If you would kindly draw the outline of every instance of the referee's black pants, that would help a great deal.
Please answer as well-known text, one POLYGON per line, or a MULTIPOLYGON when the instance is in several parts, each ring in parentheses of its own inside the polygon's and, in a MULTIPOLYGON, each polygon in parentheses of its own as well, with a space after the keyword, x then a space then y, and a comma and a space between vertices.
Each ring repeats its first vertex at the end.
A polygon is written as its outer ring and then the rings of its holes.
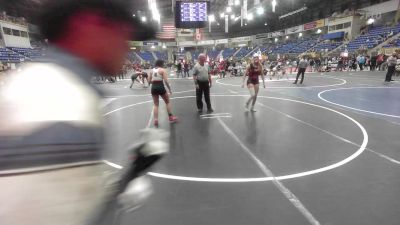
POLYGON ((210 99, 210 88, 209 81, 199 81, 197 82, 199 87, 196 91, 196 95, 197 105, 198 110, 202 110, 203 108, 203 104, 202 97, 204 92, 204 97, 207 107, 208 110, 212 110, 210 99))
POLYGON ((388 66, 388 69, 385 80, 386 82, 390 82, 392 80, 392 76, 395 71, 395 66, 388 66))
POLYGON ((304 79, 304 75, 306 70, 306 68, 299 68, 296 78, 295 82, 294 83, 295 85, 298 81, 298 79, 301 73, 302 78, 301 76, 301 79, 300 84, 302 84, 304 79))

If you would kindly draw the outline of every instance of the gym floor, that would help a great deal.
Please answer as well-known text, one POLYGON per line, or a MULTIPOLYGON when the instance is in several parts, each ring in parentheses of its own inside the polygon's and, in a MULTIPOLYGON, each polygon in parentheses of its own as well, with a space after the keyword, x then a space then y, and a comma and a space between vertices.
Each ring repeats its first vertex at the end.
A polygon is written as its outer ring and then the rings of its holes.
MULTIPOLYGON (((171 152, 150 173, 154 188, 154 193, 145 206, 137 211, 125 214, 121 218, 122 224, 161 225, 243 225, 276 224, 289 225, 317 224, 332 225, 400 225, 400 83, 396 81, 389 84, 384 84, 384 72, 323 73, 306 74, 304 85, 293 85, 294 74, 287 79, 266 81, 266 89, 261 88, 256 107, 257 112, 251 113, 244 110, 245 102, 249 95, 247 88, 241 88, 242 78, 214 79, 211 100, 215 112, 210 115, 197 113, 194 86, 191 78, 170 79, 173 91, 171 98, 174 113, 179 117, 180 123, 169 124, 164 103, 160 104, 160 128, 170 131, 171 152)), ((141 130, 153 124, 151 112, 153 106, 149 88, 136 84, 129 90, 130 80, 99 84, 105 91, 104 107, 109 149, 106 159, 116 164, 122 164, 125 155, 123 150, 135 142, 141 130)))

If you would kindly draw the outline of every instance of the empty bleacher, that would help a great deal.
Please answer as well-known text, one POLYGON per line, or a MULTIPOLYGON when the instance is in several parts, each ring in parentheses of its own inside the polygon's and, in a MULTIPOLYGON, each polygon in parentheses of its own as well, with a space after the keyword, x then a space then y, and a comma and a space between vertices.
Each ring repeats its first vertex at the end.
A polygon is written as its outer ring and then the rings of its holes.
POLYGON ((236 49, 232 48, 226 48, 228 49, 224 49, 222 53, 222 55, 224 59, 229 58, 236 52, 236 49))
POLYGON ((17 53, 6 48, 0 48, 0 61, 5 62, 19 62, 25 59, 25 57, 24 56, 17 53))
POLYGON ((151 52, 145 51, 141 52, 137 52, 140 57, 145 61, 153 63, 155 60, 151 52))
POLYGON ((219 55, 220 51, 221 50, 209 50, 207 54, 207 55, 210 59, 215 60, 218 55, 219 55))
POLYGON ((349 42, 347 46, 347 50, 350 52, 353 52, 363 47, 369 49, 373 48, 378 45, 380 44, 387 39, 388 34, 392 31, 394 36, 395 35, 400 32, 400 24, 396 25, 398 26, 390 27, 386 27, 380 26, 372 28, 365 34, 361 35, 355 39, 349 42))
POLYGON ((40 58, 42 55, 43 50, 42 49, 38 49, 24 48, 10 47, 9 49, 15 52, 28 58, 33 59, 40 58))
POLYGON ((165 61, 168 61, 168 56, 167 52, 162 52, 156 51, 155 54, 157 58, 165 61))

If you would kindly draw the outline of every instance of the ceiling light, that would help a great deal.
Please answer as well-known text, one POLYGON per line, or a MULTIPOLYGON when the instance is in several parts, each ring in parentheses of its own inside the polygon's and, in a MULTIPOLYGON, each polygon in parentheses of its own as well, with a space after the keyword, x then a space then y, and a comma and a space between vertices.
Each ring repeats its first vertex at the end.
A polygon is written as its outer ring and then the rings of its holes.
POLYGON ((235 19, 235 15, 231 15, 230 19, 231 18, 233 21, 235 19))
POLYGON ((289 39, 289 36, 286 36, 286 39, 289 39))
POLYGON ((247 23, 243 24, 246 26, 247 26, 247 23))
POLYGON ((265 23, 264 22, 264 26, 267 26, 269 24, 265 23))
POLYGON ((141 19, 142 22, 146 22, 147 20, 148 19, 144 16, 142 16, 141 19))
POLYGON ((134 17, 136 17, 136 14, 131 15, 134 17))
POLYGON ((151 49, 155 49, 155 48, 154 44, 152 47, 151 45, 151 49))
POLYGON ((277 42, 278 40, 278 38, 275 38, 274 41, 277 42))
POLYGON ((369 18, 367 22, 368 25, 373 24, 375 21, 375 19, 373 18, 369 18))
POLYGON ((229 5, 226 9, 227 14, 228 13, 232 12, 232 9, 229 5))
POLYGON ((299 37, 302 37, 304 35, 301 33, 299 33, 299 37))
POLYGON ((240 0, 235 0, 234 5, 235 3, 235 7, 236 6, 240 5, 240 0))
POLYGON ((247 20, 251 21, 252 19, 253 21, 253 14, 251 13, 250 12, 247 16, 247 20))
POLYGON ((161 47, 164 49, 166 49, 166 45, 165 44, 161 47))
POLYGON ((222 12, 220 15, 220 18, 224 18, 225 16, 224 12, 223 14, 222 12))
POLYGON ((272 11, 275 12, 275 9, 277 4, 276 0, 274 0, 271 2, 272 6, 272 11))
POLYGON ((262 7, 258 7, 257 9, 257 13, 258 15, 262 15, 264 12, 264 8, 262 7))
POLYGON ((321 28, 320 30, 319 28, 316 33, 319 34, 322 32, 321 28))
POLYGON ((209 17, 208 17, 210 22, 214 22, 215 20, 215 16, 213 15, 209 15, 209 17))
POLYGON ((220 26, 220 23, 217 23, 217 26, 220 26))

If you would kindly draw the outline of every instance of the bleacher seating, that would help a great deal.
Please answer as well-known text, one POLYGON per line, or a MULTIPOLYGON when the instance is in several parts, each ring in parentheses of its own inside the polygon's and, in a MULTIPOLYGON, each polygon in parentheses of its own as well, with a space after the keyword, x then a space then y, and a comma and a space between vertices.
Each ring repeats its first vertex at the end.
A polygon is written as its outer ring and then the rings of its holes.
POLYGON ((162 52, 156 51, 155 54, 157 58, 165 61, 168 61, 168 56, 167 52, 162 52))
POLYGON ((221 50, 209 50, 207 54, 207 55, 210 59, 215 60, 218 55, 219 55, 220 51, 221 50))
POLYGON ((334 43, 328 42, 322 42, 320 43, 315 46, 314 47, 314 51, 318 52, 325 51, 323 50, 328 49, 328 51, 331 51, 335 49, 344 43, 342 42, 332 42, 334 43))
POLYGON ((392 43, 389 43, 383 46, 385 48, 389 48, 400 47, 400 39, 396 39, 392 41, 390 42, 392 43))
POLYGON ((24 48, 10 47, 9 49, 15 52, 28 58, 33 59, 40 58, 42 55, 42 49, 38 49, 24 48))
POLYGON ((243 47, 236 53, 235 58, 240 59, 246 56, 249 52, 253 50, 254 49, 246 48, 248 47, 243 47))
POLYGON ((24 56, 17 53, 6 48, 0 48, 0 61, 5 62, 20 62, 20 61, 25 59, 25 57, 24 56))
POLYGON ((130 61, 134 63, 142 61, 136 56, 137 55, 133 52, 128 52, 128 56, 127 56, 130 61))
POLYGON ((192 53, 191 51, 192 60, 197 60, 199 55, 202 53, 199 51, 193 51, 192 53))
POLYGON ((144 60, 148 62, 149 62, 153 63, 155 60, 151 52, 145 51, 143 52, 138 52, 138 55, 144 60))
POLYGON ((224 49, 222 53, 223 58, 226 59, 231 57, 236 51, 236 49, 232 48, 226 48, 228 49, 224 49))
POLYGON ((317 45, 319 43, 317 38, 312 38, 308 39, 305 39, 301 42, 293 46, 293 47, 290 51, 290 53, 295 53, 299 54, 305 52, 310 49, 317 45))
POLYGON ((380 26, 372 28, 365 34, 361 35, 355 39, 349 42, 347 46, 347 50, 350 52, 354 52, 362 47, 369 49, 373 48, 378 45, 384 41, 388 38, 387 35, 392 31, 393 31, 393 35, 395 35, 400 32, 400 24, 396 25, 398 26, 390 27, 386 27, 380 26))

